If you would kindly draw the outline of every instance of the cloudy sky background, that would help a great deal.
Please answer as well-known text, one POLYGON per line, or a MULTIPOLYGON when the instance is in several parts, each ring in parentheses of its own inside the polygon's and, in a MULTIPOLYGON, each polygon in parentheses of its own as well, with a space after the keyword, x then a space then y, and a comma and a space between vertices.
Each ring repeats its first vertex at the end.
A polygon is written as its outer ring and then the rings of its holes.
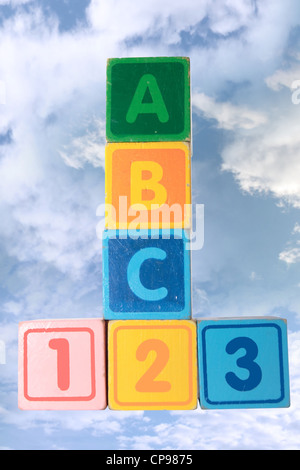
POLYGON ((60 0, 0 0, 0 340, 6 343, 6 364, 0 364, 0 449, 300 449, 300 107, 298 89, 300 77, 300 4, 297 0, 60 0), (190 56, 191 62, 193 129, 192 203, 205 204, 205 242, 202 250, 192 252, 193 318, 212 316, 276 315, 288 319, 291 392, 292 405, 290 409, 163 412, 61 412, 19 411, 17 405, 17 322, 32 319, 102 317, 101 244, 95 231, 101 219, 96 209, 104 201, 105 90, 107 57, 190 56))

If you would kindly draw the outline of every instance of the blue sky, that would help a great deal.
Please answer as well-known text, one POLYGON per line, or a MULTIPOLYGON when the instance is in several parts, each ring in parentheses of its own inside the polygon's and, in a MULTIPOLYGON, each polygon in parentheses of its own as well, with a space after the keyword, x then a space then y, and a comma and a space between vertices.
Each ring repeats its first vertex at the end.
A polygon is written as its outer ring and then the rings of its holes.
POLYGON ((144 0, 0 0, 0 336, 6 345, 6 364, 0 364, 0 449, 300 449, 300 138, 299 127, 300 105, 293 104, 295 81, 300 80, 300 6, 298 0, 185 0, 144 0), (101 266, 101 244, 96 235, 97 207, 104 202, 104 173, 106 61, 108 57, 161 56, 190 56, 193 116, 192 203, 205 204, 205 242, 202 250, 192 252, 193 317, 216 316, 277 315, 288 319, 291 390, 292 405, 290 409, 171 412, 60 412, 20 411, 17 407, 17 330, 19 321, 42 318, 102 317, 101 266))

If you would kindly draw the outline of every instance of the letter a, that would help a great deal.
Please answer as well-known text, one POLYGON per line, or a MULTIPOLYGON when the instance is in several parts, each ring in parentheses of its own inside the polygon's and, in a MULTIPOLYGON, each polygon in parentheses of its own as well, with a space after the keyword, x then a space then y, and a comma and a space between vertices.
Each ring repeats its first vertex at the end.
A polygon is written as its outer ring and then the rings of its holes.
POLYGON ((144 74, 141 78, 136 89, 135 93, 127 113, 126 118, 127 122, 131 124, 135 122, 139 114, 156 114, 158 118, 161 123, 166 123, 169 119, 169 115, 159 88, 155 77, 151 74, 144 74), (145 103, 143 102, 147 89, 149 90, 152 99, 152 103, 145 103))

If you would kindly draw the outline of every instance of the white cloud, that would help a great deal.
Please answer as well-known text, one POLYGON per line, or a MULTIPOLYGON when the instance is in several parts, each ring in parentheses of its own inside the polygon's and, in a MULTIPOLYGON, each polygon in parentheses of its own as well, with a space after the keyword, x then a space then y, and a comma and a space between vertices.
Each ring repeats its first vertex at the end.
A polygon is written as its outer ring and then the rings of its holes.
POLYGON ((300 207, 300 157, 299 153, 300 143, 300 136, 297 121, 297 114, 294 106, 291 106, 278 114, 270 110, 268 124, 254 129, 248 133, 236 132, 234 142, 225 147, 222 153, 223 163, 222 168, 233 173, 243 190, 250 192, 262 192, 269 193, 275 197, 295 207, 300 207))
MULTIPOLYGON (((286 45, 290 28, 296 24, 292 14, 297 4, 290 0, 288 8, 283 9, 279 1, 271 6, 269 2, 257 2, 257 14, 253 15, 244 8, 244 15, 240 15, 247 25, 242 36, 243 40, 239 43, 232 38, 224 43, 220 42, 213 55, 206 61, 202 59, 202 67, 205 72, 199 82, 194 83, 193 106, 195 111, 208 119, 215 119, 217 127, 231 132, 231 139, 221 152, 223 162, 222 169, 233 173, 242 190, 250 193, 254 192, 270 194, 277 199, 279 204, 288 204, 296 208, 300 208, 300 159, 299 154, 300 142, 298 121, 299 107, 292 104, 292 95, 277 93, 284 87, 293 88, 296 79, 300 79, 298 63, 286 70, 279 70, 268 75, 265 81, 273 95, 266 94, 264 90, 258 92, 256 87, 263 78, 276 63, 274 59, 279 57, 286 45), (244 81, 255 84, 254 89, 250 86, 244 90, 238 91, 233 102, 213 99, 227 80, 237 83, 244 81), (209 92, 201 91, 201 86, 205 87, 209 92)), ((197 72, 201 78, 201 70, 197 68, 197 72)), ((298 59, 295 52, 294 62, 298 59)), ((224 9, 228 6, 224 3, 224 9)))
POLYGON ((291 265, 300 262, 300 238, 296 238, 294 237, 299 237, 300 231, 300 226, 297 222, 293 229, 292 234, 293 238, 289 241, 288 246, 288 247, 279 254, 279 259, 284 262, 288 265, 291 265))
POLYGON ((273 101, 265 109, 261 103, 256 104, 256 110, 244 105, 235 105, 230 102, 223 102, 217 101, 203 93, 196 92, 193 96, 193 106, 195 111, 208 119, 214 119, 218 128, 224 129, 232 132, 230 143, 226 145, 222 151, 222 169, 233 173, 241 188, 248 192, 268 193, 283 202, 298 208, 300 207, 300 156, 299 152, 300 144, 300 138, 298 122, 298 107, 292 104, 291 99, 287 98, 283 101, 281 95, 274 92, 273 101))
POLYGON ((233 105, 229 102, 217 102, 212 98, 202 93, 195 93, 193 96, 193 105, 196 112, 201 112, 207 119, 216 119, 218 127, 228 130, 245 129, 252 129, 266 123, 267 119, 265 115, 262 112, 254 111, 245 107, 233 105))
POLYGON ((243 26, 248 25, 254 17, 255 9, 253 3, 246 0, 239 1, 233 0, 228 0, 220 3, 217 8, 213 8, 212 2, 210 2, 210 7, 211 28, 213 32, 220 34, 225 35, 239 29, 243 26))
POLYGON ((262 280, 262 276, 254 271, 252 271, 249 277, 250 280, 253 281, 257 281, 262 280))
POLYGON ((296 247, 294 248, 288 249, 284 251, 283 251, 279 254, 279 258, 282 262, 283 261, 288 264, 294 264, 298 262, 300 262, 300 248, 296 247))
POLYGON ((105 167, 105 121, 101 121, 100 119, 94 118, 91 123, 88 124, 86 132, 82 135, 73 138, 69 144, 63 145, 61 150, 59 152, 65 163, 73 168, 80 169, 87 163, 91 164, 95 167, 105 167), (91 125, 93 129, 89 129, 91 125))
POLYGON ((0 76, 6 80, 6 101, 0 123, 0 133, 11 128, 13 142, 0 147, 0 197, 3 223, 0 230, 6 241, 6 247, 9 254, 18 258, 21 262, 32 261, 46 263, 75 278, 83 274, 99 252, 99 241, 96 237, 96 208, 104 198, 103 173, 80 172, 75 179, 68 167, 79 169, 86 167, 103 168, 104 160, 105 73, 106 53, 92 52, 95 44, 92 37, 83 33, 59 35, 56 20, 44 17, 39 8, 33 8, 27 13, 19 13, 5 21, 0 31, 0 39, 3 50, 0 67, 0 76))
POLYGON ((4 304, 2 308, 6 313, 8 313, 17 316, 21 313, 22 313, 22 304, 14 301, 10 301, 5 303, 4 304))
MULTIPOLYGON (((287 204, 300 209, 300 156, 299 152, 300 144, 300 138, 298 122, 299 108, 294 103, 293 94, 287 95, 284 89, 295 90, 299 93, 300 66, 296 63, 286 70, 279 69, 264 80, 273 94, 272 98, 268 100, 268 107, 263 108, 264 103, 257 103, 257 113, 261 112, 259 108, 263 109, 263 113, 267 118, 263 126, 255 126, 247 132, 243 132, 236 129, 233 142, 225 148, 222 153, 224 170, 229 170, 234 174, 242 189, 249 192, 262 192, 270 194, 279 200, 279 205, 287 204)), ((298 258, 298 247, 281 253, 281 258, 288 263, 294 263, 298 258)), ((222 117, 218 117, 219 126, 226 129, 226 122, 222 124, 222 117)))
MULTIPOLYGON (((78 411, 74 412, 54 411, 49 412, 45 411, 30 411, 25 413, 11 410, 7 410, 3 408, 0 412, 0 418, 3 424, 12 425, 24 431, 38 429, 39 433, 44 432, 47 436, 52 435, 61 430, 67 431, 78 432, 89 431, 91 436, 100 437, 106 436, 111 438, 116 434, 124 434, 130 423, 137 426, 140 421, 143 422, 143 411, 112 412, 108 409, 99 411, 78 411)), ((77 443, 80 449, 80 442, 77 443)), ((18 398, 14 395, 14 399, 18 398)))
POLYGON ((299 83, 297 86, 297 81, 300 80, 300 67, 298 64, 293 66, 286 70, 281 69, 277 70, 274 74, 266 78, 266 83, 268 87, 275 91, 280 91, 284 87, 288 88, 288 89, 292 90, 299 86, 299 83))
POLYGON ((22 5, 28 3, 30 3, 34 0, 0 0, 0 5, 8 5, 15 6, 22 5))
MULTIPOLYGON (((204 0, 200 2, 193 0, 187 0, 183 3, 179 0, 167 0, 163 2, 159 0, 147 0, 143 2, 133 2, 129 0, 111 0, 107 1, 93 0, 87 10, 87 16, 94 30, 105 35, 108 43, 112 42, 120 46, 118 52, 121 56, 128 54, 146 55, 150 54, 155 55, 170 54, 169 46, 180 45, 183 32, 195 37, 199 34, 205 40, 209 32, 222 37, 252 25, 257 21, 255 4, 246 0, 220 0, 217 8, 213 0, 204 0), (199 25, 205 19, 207 29, 199 33, 199 25), (155 52, 153 46, 146 44, 149 39, 155 42, 155 52), (129 39, 132 48, 127 47, 129 39)), ((272 15, 272 21, 276 23, 278 16, 275 8, 276 13, 272 15)), ((211 58, 211 54, 207 55, 207 51, 201 50, 204 55, 211 58)), ((266 19, 265 13, 263 15, 263 23, 266 19)), ((218 55, 218 49, 213 53, 218 55)))
POLYGON ((296 223, 293 229, 293 233, 292 231, 293 234, 297 234, 299 233, 300 235, 300 224, 296 223))
POLYGON ((211 307, 209 297, 206 291, 197 287, 193 286, 193 318, 197 319, 198 318, 207 316, 211 315, 211 307))
MULTIPOLYGON (((195 10, 195 0, 188 0, 183 4, 180 0, 166 1, 152 0, 133 4, 131 0, 114 0, 106 1, 92 0, 87 12, 89 20, 96 31, 104 32, 107 40, 116 43, 127 38, 134 38, 143 34, 144 39, 158 35, 162 36, 166 45, 174 44, 180 40, 180 32, 189 29, 203 19, 207 13, 210 1, 198 2, 195 10)), ((119 51, 122 52, 122 46, 119 51)))
POLYGON ((4 81, 2 80, 0 80, 0 105, 5 105, 6 103, 6 85, 4 81))

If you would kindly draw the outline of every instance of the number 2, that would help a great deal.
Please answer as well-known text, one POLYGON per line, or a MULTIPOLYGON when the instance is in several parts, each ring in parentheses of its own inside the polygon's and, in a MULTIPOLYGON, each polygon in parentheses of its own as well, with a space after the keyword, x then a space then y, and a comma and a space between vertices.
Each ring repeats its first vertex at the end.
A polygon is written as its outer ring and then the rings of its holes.
POLYGON ((139 392, 166 392, 170 390, 171 386, 170 382, 166 381, 155 381, 155 379, 159 374, 165 367, 168 362, 169 358, 169 350, 167 345, 163 341, 156 339, 149 339, 140 344, 136 352, 136 358, 140 361, 145 361, 148 355, 152 351, 156 351, 156 357, 154 361, 150 367, 139 380, 136 384, 135 389, 139 392))
POLYGON ((232 340, 227 344, 226 349, 227 354, 233 354, 242 348, 246 350, 246 354, 238 359, 237 360, 237 365, 242 368, 249 370, 249 375, 248 379, 243 380, 239 378, 236 374, 232 372, 228 372, 225 377, 227 382, 230 386, 236 390, 241 391, 250 391, 258 386, 262 379, 262 372, 260 366, 254 361, 258 354, 258 349, 257 345, 253 340, 248 337, 239 337, 232 340))

